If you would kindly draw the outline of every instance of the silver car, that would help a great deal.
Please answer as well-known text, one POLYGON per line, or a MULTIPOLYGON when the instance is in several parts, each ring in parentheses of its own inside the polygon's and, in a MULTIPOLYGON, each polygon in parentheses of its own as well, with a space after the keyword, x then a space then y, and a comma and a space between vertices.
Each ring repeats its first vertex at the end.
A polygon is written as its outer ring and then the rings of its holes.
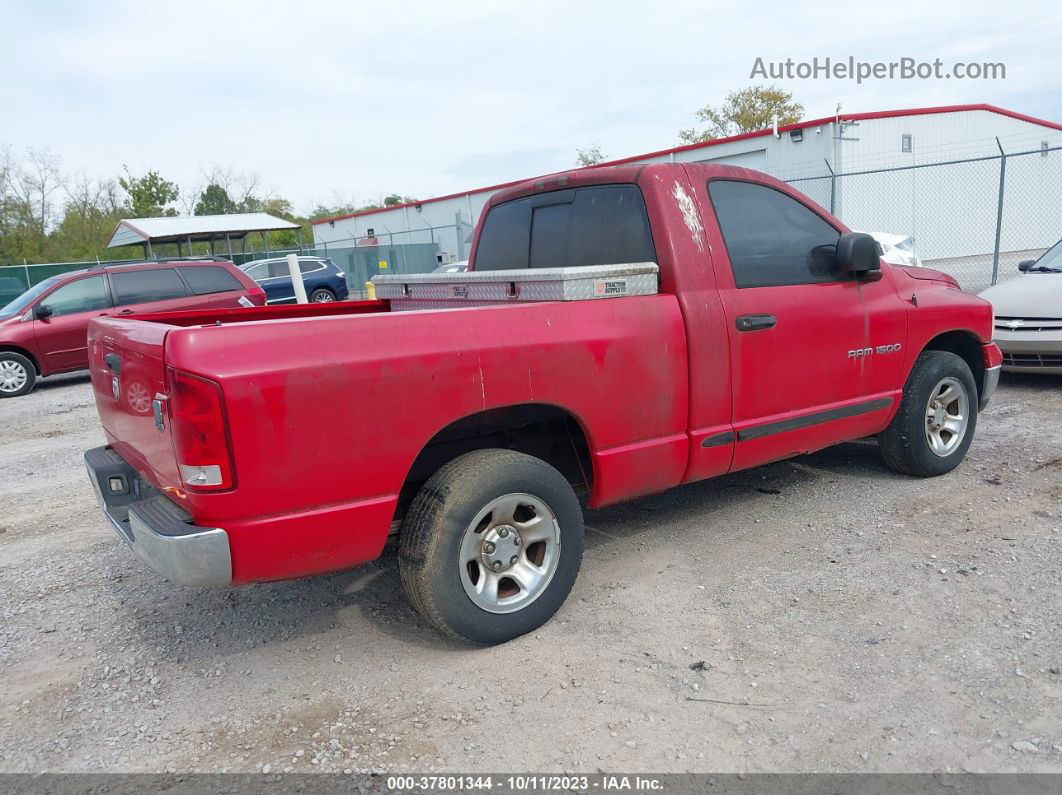
POLYGON ((1062 239, 1035 260, 1022 261, 1019 265, 1020 276, 996 285, 984 291, 979 295, 992 303, 995 315, 994 328, 994 340, 1003 352, 1003 371, 1062 374, 1062 239))

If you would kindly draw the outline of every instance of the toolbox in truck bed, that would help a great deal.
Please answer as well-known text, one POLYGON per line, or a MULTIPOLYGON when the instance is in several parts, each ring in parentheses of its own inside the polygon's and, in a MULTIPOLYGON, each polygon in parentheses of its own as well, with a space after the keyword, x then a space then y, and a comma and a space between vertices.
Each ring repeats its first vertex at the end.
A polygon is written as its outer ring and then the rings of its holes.
POLYGON ((399 274, 377 276, 372 279, 377 298, 390 300, 395 310, 516 301, 573 301, 654 294, 658 293, 658 266, 651 262, 592 266, 480 271, 453 273, 399 274))

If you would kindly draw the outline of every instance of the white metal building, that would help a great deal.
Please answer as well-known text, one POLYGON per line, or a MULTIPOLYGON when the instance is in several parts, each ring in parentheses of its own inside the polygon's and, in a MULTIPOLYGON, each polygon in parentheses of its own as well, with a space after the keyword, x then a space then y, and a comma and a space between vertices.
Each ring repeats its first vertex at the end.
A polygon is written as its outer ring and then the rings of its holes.
MULTIPOLYGON (((1032 152, 1024 157, 1008 157, 1012 173, 1020 169, 1027 184, 1007 195, 1001 250, 1013 251, 1045 248, 1062 235, 1062 191, 1058 190, 1062 152, 1062 125, 989 105, 963 105, 854 114, 814 120, 625 158, 603 164, 670 162, 716 162, 758 169, 786 181, 838 215, 852 228, 914 235, 921 245, 920 256, 927 261, 983 255, 993 250, 997 221, 1000 153, 1032 152), (1027 202, 1035 202, 1037 219, 1022 219, 1027 202), (1052 168, 1045 168, 1043 158, 1051 158, 1052 168)), ((392 245, 429 244, 441 263, 468 258, 472 229, 491 194, 536 174, 523 179, 381 210, 366 211, 314 222, 315 247, 333 249, 387 242, 392 245)))

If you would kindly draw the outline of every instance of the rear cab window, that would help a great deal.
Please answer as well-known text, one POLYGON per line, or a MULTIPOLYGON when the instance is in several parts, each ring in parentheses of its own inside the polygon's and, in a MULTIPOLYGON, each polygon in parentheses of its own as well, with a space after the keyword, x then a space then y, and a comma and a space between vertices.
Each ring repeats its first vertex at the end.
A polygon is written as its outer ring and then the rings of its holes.
POLYGON ((583 187, 542 193, 497 205, 488 212, 480 237, 474 266, 475 270, 496 270, 565 267, 655 262, 656 256, 644 202, 640 189, 631 184, 583 187))
POLYGON ((245 287, 225 268, 218 266, 186 266, 178 269, 195 295, 201 295, 241 290, 245 287))
POLYGON ((109 273, 116 305, 147 303, 186 297, 188 292, 182 279, 173 268, 122 271, 109 273))

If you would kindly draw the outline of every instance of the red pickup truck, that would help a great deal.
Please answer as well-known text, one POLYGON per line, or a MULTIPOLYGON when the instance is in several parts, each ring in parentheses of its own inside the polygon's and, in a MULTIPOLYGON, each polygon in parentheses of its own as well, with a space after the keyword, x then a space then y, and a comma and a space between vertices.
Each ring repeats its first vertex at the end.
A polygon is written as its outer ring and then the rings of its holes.
POLYGON ((972 440, 978 415, 997 385, 1001 355, 992 341, 992 309, 941 272, 883 264, 871 237, 854 232, 792 188, 759 172, 713 165, 657 164, 580 170, 535 180, 495 195, 476 229, 470 271, 657 263, 660 282, 656 294, 405 311, 386 300, 93 319, 90 329, 91 373, 99 413, 109 444, 85 453, 90 477, 107 518, 132 549, 163 576, 185 584, 239 584, 304 576, 356 566, 380 555, 389 536, 397 536, 401 577, 412 604, 430 623, 454 637, 481 644, 499 643, 539 627, 561 606, 576 579, 584 543, 580 494, 590 509, 875 434, 888 465, 923 478, 947 473, 961 462, 972 440), (141 412, 120 398, 131 388, 146 388, 154 402, 141 412))

